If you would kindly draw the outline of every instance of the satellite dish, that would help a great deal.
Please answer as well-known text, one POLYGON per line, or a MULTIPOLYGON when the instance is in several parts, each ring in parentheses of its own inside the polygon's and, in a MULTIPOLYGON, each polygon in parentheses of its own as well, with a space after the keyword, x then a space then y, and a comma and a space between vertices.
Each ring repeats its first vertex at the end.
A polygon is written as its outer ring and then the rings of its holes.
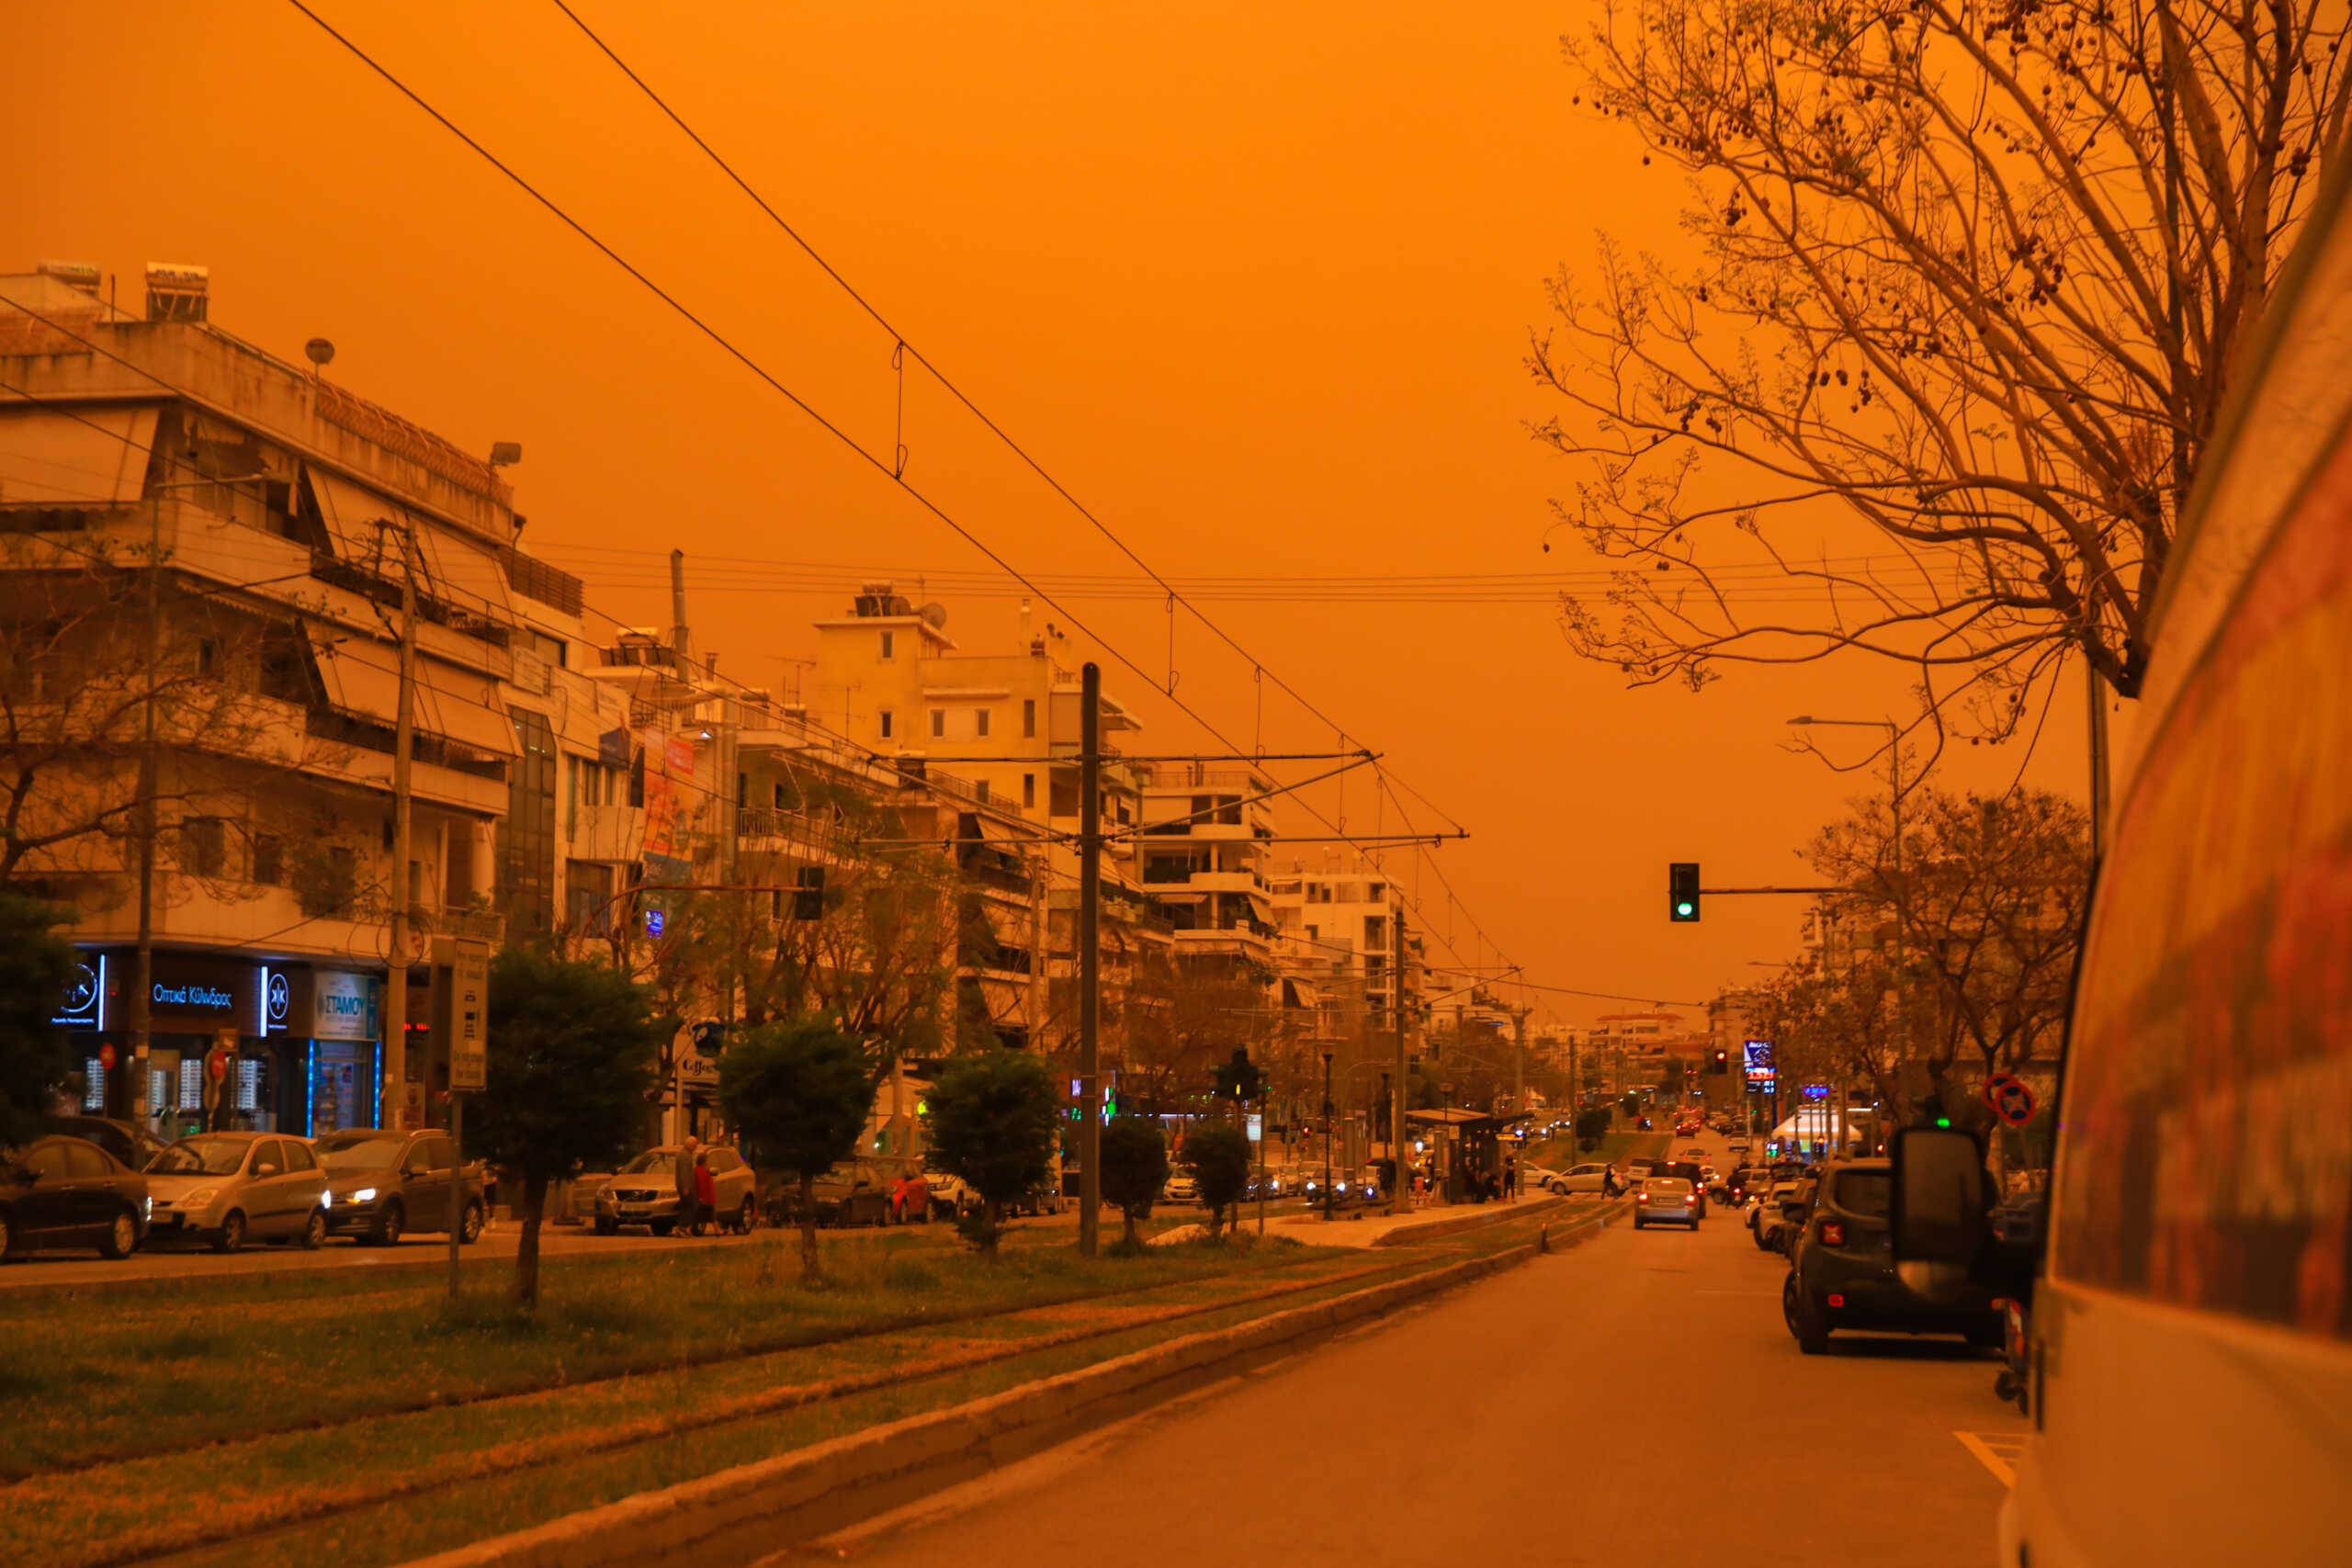
POLYGON ((933 602, 923 604, 919 613, 921 619, 936 630, 944 629, 948 618, 946 608, 939 603, 933 602))

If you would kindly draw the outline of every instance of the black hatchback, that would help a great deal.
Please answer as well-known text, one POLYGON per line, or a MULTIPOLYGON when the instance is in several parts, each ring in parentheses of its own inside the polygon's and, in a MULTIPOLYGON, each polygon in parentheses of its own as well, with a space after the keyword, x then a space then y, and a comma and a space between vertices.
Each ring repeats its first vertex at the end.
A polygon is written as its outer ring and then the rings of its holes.
POLYGON ((107 1258, 124 1258, 139 1246, 146 1235, 148 1202, 147 1181, 91 1141, 59 1135, 41 1138, 16 1151, 0 1153, 0 1257, 48 1248, 94 1247, 107 1258))

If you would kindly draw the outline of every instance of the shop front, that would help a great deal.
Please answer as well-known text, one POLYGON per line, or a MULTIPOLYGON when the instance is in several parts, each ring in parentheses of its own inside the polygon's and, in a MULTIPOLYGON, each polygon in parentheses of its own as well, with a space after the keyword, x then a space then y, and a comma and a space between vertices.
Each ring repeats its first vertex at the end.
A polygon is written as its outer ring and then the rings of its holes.
POLYGON ((142 1063, 132 1045, 131 1016, 137 962, 132 949, 84 949, 56 1021, 70 1030, 84 1066, 85 1110, 139 1120, 162 1135, 176 1138, 209 1127, 284 1132, 308 1135, 345 1126, 378 1124, 380 1110, 379 976, 236 955, 159 950, 151 955, 149 1049, 142 1063))

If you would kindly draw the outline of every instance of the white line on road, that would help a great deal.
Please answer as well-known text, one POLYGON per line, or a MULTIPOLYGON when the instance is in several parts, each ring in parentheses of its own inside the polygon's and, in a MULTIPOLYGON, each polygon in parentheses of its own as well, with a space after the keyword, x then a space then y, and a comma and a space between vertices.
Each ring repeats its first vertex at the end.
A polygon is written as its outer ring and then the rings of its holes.
POLYGON ((1981 1434, 1957 1431, 1952 1435, 2006 1487, 2013 1486, 2015 1476, 2012 1461, 2023 1451, 2023 1440, 2011 1434, 1981 1434))

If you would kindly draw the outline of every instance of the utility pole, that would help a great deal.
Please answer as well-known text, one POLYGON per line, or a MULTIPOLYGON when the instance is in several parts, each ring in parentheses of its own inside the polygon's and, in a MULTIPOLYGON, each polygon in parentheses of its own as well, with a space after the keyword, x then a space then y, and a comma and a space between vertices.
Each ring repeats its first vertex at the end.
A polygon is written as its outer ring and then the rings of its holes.
POLYGON ((1077 940, 1079 972, 1080 1103, 1080 1151, 1081 1162, 1078 1246, 1082 1257, 1093 1258, 1098 1252, 1100 1192, 1099 973, 1100 865, 1102 843, 1100 796, 1100 668, 1091 660, 1082 666, 1080 769, 1080 832, 1079 838, 1080 885, 1077 940))
POLYGON ((138 925, 130 1026, 132 1045, 131 1060, 123 1066, 129 1116, 135 1121, 145 1115, 152 1029, 154 861, 157 830, 156 796, 159 786, 155 685, 161 658, 160 580, 162 566, 160 498, 151 498, 150 558, 147 589, 146 682, 142 705, 142 738, 138 790, 138 925))
POLYGON ((1390 1104, 1390 1145, 1392 1174, 1391 1213, 1409 1213, 1411 1204, 1406 1142, 1407 1117, 1406 1105, 1408 1089, 1408 1025, 1405 1016, 1403 970, 1406 954, 1405 923, 1401 902, 1393 908, 1391 920, 1393 1002, 1390 1019, 1396 1033, 1390 1104))
POLYGON ((1525 1060, 1525 1025, 1529 1010, 1522 1008, 1514 1010, 1512 1014, 1515 1032, 1514 1081, 1512 1110, 1514 1116, 1525 1111, 1524 1071, 1525 1060))
POLYGON ((414 715, 415 588, 410 536, 405 526, 380 520, 379 526, 391 532, 400 547, 401 596, 392 788, 393 827, 390 932, 385 1003, 382 1100, 389 1127, 411 1127, 406 1098, 409 911, 408 867, 411 854, 411 802, 414 715))

